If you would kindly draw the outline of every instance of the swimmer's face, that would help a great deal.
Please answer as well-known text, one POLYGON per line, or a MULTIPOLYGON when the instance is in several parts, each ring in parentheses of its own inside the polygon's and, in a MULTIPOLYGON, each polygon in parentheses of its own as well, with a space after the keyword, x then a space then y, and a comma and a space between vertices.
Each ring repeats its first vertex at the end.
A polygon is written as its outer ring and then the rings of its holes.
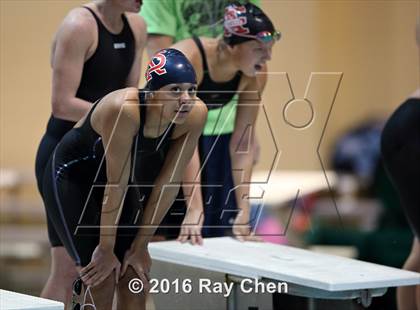
POLYGON ((267 61, 271 60, 272 48, 274 44, 274 41, 263 43, 259 41, 255 40, 250 40, 232 47, 234 55, 234 59, 236 59, 236 63, 238 67, 245 75, 253 77, 260 71, 263 69, 267 61))
POLYGON ((165 120, 169 120, 177 124, 181 124, 185 121, 191 110, 194 104, 197 99, 196 94, 197 88, 197 84, 185 83, 178 83, 174 84, 169 84, 165 86, 154 92, 154 100, 160 103, 163 107, 162 116, 165 120))
POLYGON ((115 4, 119 6, 123 11, 128 12, 138 13, 140 10, 142 4, 142 0, 112 0, 115 4))

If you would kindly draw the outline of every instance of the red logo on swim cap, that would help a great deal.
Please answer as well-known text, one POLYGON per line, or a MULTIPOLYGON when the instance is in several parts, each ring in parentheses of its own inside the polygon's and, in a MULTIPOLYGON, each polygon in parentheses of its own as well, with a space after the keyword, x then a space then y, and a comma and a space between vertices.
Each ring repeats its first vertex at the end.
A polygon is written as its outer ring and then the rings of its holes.
POLYGON ((248 23, 246 16, 240 16, 246 14, 246 8, 243 6, 238 6, 232 5, 225 8, 224 23, 224 34, 227 38, 233 34, 246 34, 250 33, 249 28, 243 26, 248 23))
POLYGON ((150 62, 149 62, 147 71, 146 72, 146 79, 148 83, 152 78, 154 77, 150 74, 154 72, 159 75, 162 75, 167 73, 166 69, 162 67, 164 67, 166 63, 166 56, 161 52, 157 54, 156 54, 150 62), (154 62, 155 58, 158 62, 156 63, 154 62))

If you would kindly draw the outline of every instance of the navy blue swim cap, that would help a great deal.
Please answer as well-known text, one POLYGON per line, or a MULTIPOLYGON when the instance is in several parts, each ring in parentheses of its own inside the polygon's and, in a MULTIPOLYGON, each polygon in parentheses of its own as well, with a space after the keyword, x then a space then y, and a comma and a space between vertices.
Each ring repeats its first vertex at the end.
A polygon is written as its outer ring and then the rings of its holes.
POLYGON ((157 90, 166 85, 174 83, 188 83, 197 84, 195 71, 191 63, 181 51, 172 48, 168 48, 157 52, 149 63, 145 75, 147 83, 146 85, 146 89, 153 91, 157 90))
POLYGON ((272 41, 276 41, 280 39, 280 32, 276 31, 273 24, 270 19, 260 8, 249 2, 243 5, 237 2, 227 6, 225 9, 224 20, 224 41, 231 46, 236 45, 251 40, 257 40, 263 43, 267 43, 272 41))

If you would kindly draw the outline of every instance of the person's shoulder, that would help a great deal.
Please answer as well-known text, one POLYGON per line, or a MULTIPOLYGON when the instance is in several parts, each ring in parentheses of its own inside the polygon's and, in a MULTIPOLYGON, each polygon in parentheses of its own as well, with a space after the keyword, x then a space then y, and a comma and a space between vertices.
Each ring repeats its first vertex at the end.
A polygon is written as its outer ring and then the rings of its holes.
POLYGON ((106 95, 101 101, 107 106, 108 112, 117 114, 121 112, 127 114, 127 116, 134 116, 133 113, 137 115, 139 100, 138 89, 134 87, 127 87, 129 88, 120 89, 112 92, 106 95))
POLYGON ((131 29, 137 38, 144 42, 144 44, 147 39, 147 25, 143 17, 141 16, 137 13, 132 13, 129 12, 125 13, 126 16, 131 29))
POLYGON ((143 17, 137 13, 127 12, 125 14, 130 24, 130 26, 134 28, 133 30, 145 31, 147 30, 147 26, 145 21, 143 17))
POLYGON ((139 99, 138 98, 138 90, 133 87, 120 89, 107 94, 100 101, 100 105, 95 110, 93 116, 93 121, 96 125, 94 126, 98 133, 103 134, 109 133, 109 131, 118 128, 118 131, 123 131, 127 134, 135 134, 139 128, 140 120, 140 114, 138 106, 139 99))
POLYGON ((74 42, 76 38, 78 43, 85 42, 90 44, 91 41, 94 40, 97 26, 96 27, 96 22, 92 14, 85 8, 79 7, 73 9, 66 15, 58 29, 56 36, 57 40, 62 40, 74 42))
POLYGON ((171 46, 173 48, 177 49, 181 51, 185 54, 189 54, 188 53, 191 48, 191 46, 195 45, 195 44, 192 38, 188 38, 178 41, 171 46))
POLYGON ((176 126, 174 131, 172 135, 172 139, 177 139, 187 134, 192 134, 196 136, 201 135, 207 118, 207 113, 208 111, 206 106, 201 100, 197 98, 197 102, 195 103, 188 116, 184 123, 176 126))
POLYGON ((207 111, 208 113, 207 107, 203 101, 200 100, 202 99, 197 98, 186 121, 185 120, 185 125, 189 130, 202 129, 207 119, 207 111))
POLYGON ((188 38, 177 42, 172 46, 171 45, 172 48, 180 50, 188 59, 193 65, 195 69, 200 68, 201 62, 201 58, 199 50, 197 46, 192 38, 188 38))
POLYGON ((112 92, 103 98, 104 114, 104 120, 116 120, 114 119, 124 120, 126 128, 132 128, 133 131, 135 131, 139 128, 140 120, 139 102, 138 89, 134 87, 130 87, 118 90, 112 92))
POLYGON ((131 104, 138 105, 139 103, 139 91, 137 88, 133 87, 128 87, 123 89, 117 90, 111 93, 112 95, 113 108, 119 110, 121 106, 126 105, 128 105, 127 106, 131 104))
POLYGON ((87 9, 82 7, 78 7, 71 10, 66 16, 63 21, 62 26, 68 30, 79 31, 89 31, 96 28, 96 21, 94 17, 91 12, 87 9))

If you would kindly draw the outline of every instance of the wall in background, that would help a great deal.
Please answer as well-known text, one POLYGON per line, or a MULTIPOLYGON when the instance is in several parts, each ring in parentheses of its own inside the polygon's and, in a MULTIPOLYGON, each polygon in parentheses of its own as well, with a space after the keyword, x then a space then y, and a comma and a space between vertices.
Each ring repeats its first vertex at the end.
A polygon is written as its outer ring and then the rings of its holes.
MULTIPOLYGON (((372 117, 387 117, 419 84, 419 53, 415 43, 414 31, 416 19, 419 14, 419 5, 417 1, 262 1, 262 5, 283 35, 282 40, 274 47, 272 60, 269 65, 270 77, 263 99, 265 109, 260 115, 257 128, 262 151, 257 169, 268 169, 272 164, 276 149, 271 138, 273 132, 281 155, 277 157, 276 167, 283 169, 320 169, 316 151, 338 83, 341 80, 319 152, 327 165, 331 147, 340 134, 362 121, 372 117), (289 79, 296 102, 289 102, 293 98, 288 80, 289 79), (306 91, 310 104, 302 100, 306 91), (268 126, 264 111, 270 116, 268 126)), ((58 25, 69 10, 85 2, 73 0, 22 0, 16 1, 2 0, 0 24, 0 164, 1 168, 33 169, 36 150, 50 113, 50 96, 51 72, 49 62, 50 44, 58 25)))

